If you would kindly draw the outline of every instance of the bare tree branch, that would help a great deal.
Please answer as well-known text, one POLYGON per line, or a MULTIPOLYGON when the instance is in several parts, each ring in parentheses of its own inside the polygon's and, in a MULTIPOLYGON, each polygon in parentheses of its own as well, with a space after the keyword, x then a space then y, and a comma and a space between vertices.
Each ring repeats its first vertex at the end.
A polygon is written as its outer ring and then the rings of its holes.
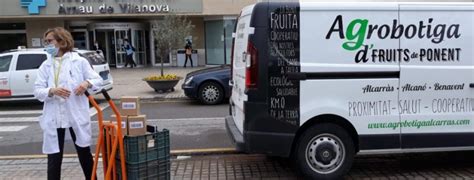
POLYGON ((161 62, 161 74, 163 77, 164 73, 163 72, 164 60, 172 49, 176 49, 182 47, 185 41, 185 38, 191 34, 193 27, 190 20, 183 16, 173 15, 167 15, 161 20, 156 20, 152 22, 153 31, 155 40, 155 45, 157 48, 160 56, 161 62))

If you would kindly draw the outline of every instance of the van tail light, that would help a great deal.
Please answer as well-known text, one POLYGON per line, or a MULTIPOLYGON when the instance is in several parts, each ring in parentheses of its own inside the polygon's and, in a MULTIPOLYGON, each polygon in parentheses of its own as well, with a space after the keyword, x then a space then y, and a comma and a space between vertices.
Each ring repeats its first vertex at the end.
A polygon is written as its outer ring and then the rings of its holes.
POLYGON ((246 61, 246 77, 245 81, 246 89, 253 89, 257 88, 258 80, 258 52, 253 43, 249 41, 248 44, 247 48, 246 61))
POLYGON ((4 90, 0 89, 0 97, 10 97, 11 95, 11 90, 4 90))

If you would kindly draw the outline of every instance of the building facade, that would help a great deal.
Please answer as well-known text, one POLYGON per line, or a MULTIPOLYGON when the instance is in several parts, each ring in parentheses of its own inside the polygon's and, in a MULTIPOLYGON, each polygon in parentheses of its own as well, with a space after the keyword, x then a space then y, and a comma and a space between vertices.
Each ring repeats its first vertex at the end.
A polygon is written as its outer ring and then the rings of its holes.
MULTIPOLYGON (((197 65, 217 65, 230 63, 230 51, 235 21, 240 11, 244 6, 255 3, 255 0, 32 0, 9 0, 0 2, 0 51, 17 48, 19 46, 25 46, 29 48, 42 48, 43 34, 48 28, 59 26, 70 30, 75 41, 75 47, 82 49, 98 49, 102 50, 107 60, 111 66, 121 68, 125 63, 125 51, 122 46, 124 39, 128 39, 136 49, 134 59, 138 66, 158 66, 162 60, 156 55, 152 21, 160 20, 167 15, 174 14, 186 16, 192 23, 193 30, 188 38, 192 40, 193 48, 198 51, 193 56, 197 65)), ((172 53, 170 57, 164 58, 165 64, 171 66, 182 66, 181 56, 172 53)), ((183 49, 186 42, 183 38, 183 49)))

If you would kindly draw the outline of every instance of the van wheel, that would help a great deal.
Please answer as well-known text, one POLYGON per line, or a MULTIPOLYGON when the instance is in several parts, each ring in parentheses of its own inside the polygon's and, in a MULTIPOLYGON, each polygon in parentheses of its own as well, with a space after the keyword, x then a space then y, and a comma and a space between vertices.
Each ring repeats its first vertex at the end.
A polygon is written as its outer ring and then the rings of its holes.
POLYGON ((306 130, 302 135, 298 143, 295 156, 296 156, 295 163, 299 168, 305 177, 309 179, 342 179, 345 174, 349 171, 352 165, 354 156, 354 144, 348 133, 339 125, 325 123, 316 125, 306 130))
POLYGON ((198 97, 201 102, 201 103, 205 104, 212 105, 216 104, 221 103, 224 97, 224 92, 221 86, 218 84, 214 82, 205 82, 199 89, 198 94, 199 92, 198 97))

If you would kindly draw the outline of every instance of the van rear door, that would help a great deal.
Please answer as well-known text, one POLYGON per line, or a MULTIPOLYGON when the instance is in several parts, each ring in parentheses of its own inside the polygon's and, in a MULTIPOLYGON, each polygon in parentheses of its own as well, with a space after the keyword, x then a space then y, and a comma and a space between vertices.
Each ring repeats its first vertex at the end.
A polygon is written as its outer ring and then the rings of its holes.
POLYGON ((242 10, 241 16, 239 18, 236 27, 234 46, 232 70, 233 87, 232 88, 231 105, 232 115, 235 123, 240 133, 243 133, 244 111, 244 103, 247 99, 247 96, 245 92, 246 84, 246 64, 249 59, 247 54, 248 38, 253 29, 250 25, 251 16, 254 6, 248 6, 242 10))
POLYGON ((10 97, 11 96, 10 83, 9 77, 10 71, 9 71, 13 57, 12 55, 2 55, 4 56, 0 56, 0 98, 10 97))

